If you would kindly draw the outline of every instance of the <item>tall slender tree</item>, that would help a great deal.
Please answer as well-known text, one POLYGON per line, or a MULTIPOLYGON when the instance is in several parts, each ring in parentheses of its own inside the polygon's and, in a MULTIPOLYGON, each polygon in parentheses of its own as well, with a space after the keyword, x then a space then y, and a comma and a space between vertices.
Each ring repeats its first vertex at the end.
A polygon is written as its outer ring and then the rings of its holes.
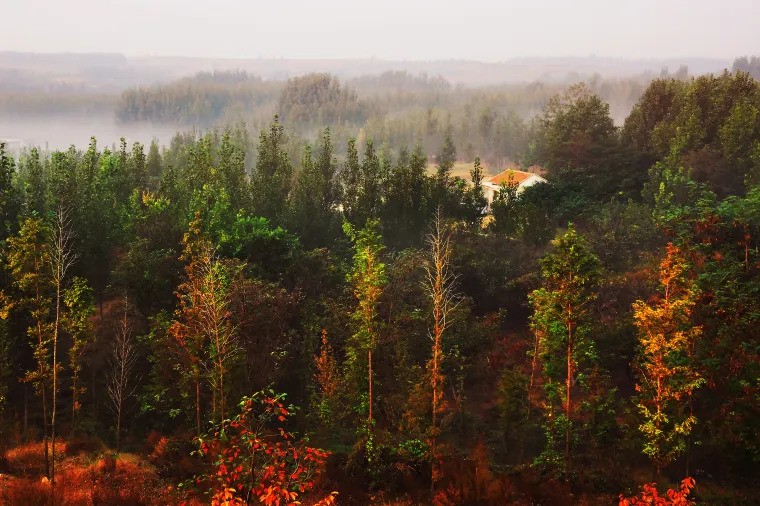
POLYGON ((119 452, 121 448, 122 425, 127 401, 135 394, 137 387, 136 371, 138 358, 137 349, 133 336, 131 321, 129 317, 129 307, 128 300, 125 296, 122 317, 112 345, 111 355, 109 359, 110 371, 110 376, 107 389, 116 420, 115 434, 116 438, 116 451, 119 452))
POLYGON ((360 172, 361 168, 355 139, 351 138, 348 142, 346 160, 342 171, 340 177, 343 189, 342 193, 343 197, 342 202, 343 211, 345 216, 351 223, 356 224, 358 219, 358 215, 360 187, 360 172))
POLYGON ((377 220, 369 220, 363 229, 356 230, 349 223, 344 223, 344 231, 354 244, 354 252, 353 267, 349 277, 353 287, 353 292, 357 302, 357 306, 352 315, 354 330, 347 352, 347 362, 354 381, 358 380, 362 373, 366 375, 366 394, 367 426, 370 433, 374 424, 373 355, 379 342, 380 326, 378 311, 379 300, 386 282, 385 265, 380 258, 384 249, 377 220), (362 367, 362 363, 366 364, 366 368, 362 367))
POLYGON ((293 177, 293 171, 291 163, 285 148, 286 139, 284 130, 276 115, 268 129, 261 131, 259 138, 258 155, 252 177, 253 206, 257 214, 267 218, 274 223, 280 224, 283 218, 293 177))
POLYGON ((600 262, 590 249, 586 241, 571 224, 567 232, 553 242, 554 249, 541 260, 542 287, 532 292, 529 297, 534 309, 530 324, 539 337, 539 353, 543 368, 546 399, 547 437, 544 459, 549 462, 556 462, 559 458, 557 452, 559 432, 564 431, 564 469, 566 476, 570 471, 573 424, 576 413, 572 398, 573 386, 582 381, 583 376, 597 357, 591 331, 593 324, 592 303, 597 297, 596 288, 600 271, 600 262))
POLYGON ((32 384, 41 399, 45 474, 50 477, 50 464, 48 447, 49 441, 49 395, 52 377, 51 362, 50 309, 52 305, 52 279, 50 269, 50 251, 49 246, 52 233, 40 218, 27 218, 22 223, 18 234, 8 239, 7 262, 16 289, 20 295, 15 301, 17 308, 27 311, 32 322, 27 331, 27 335, 32 341, 36 369, 27 372, 22 380, 32 384))
POLYGON ((16 186, 14 185, 15 171, 15 160, 6 154, 5 147, 5 143, 0 142, 0 242, 6 239, 15 231, 18 221, 18 217, 21 201, 16 186))
POLYGON ((58 350, 62 328, 62 322, 65 317, 64 300, 66 286, 69 280, 69 274, 78 256, 73 248, 74 235, 72 229, 72 223, 67 210, 60 206, 56 213, 53 225, 52 241, 48 247, 51 276, 54 290, 52 332, 52 377, 51 390, 52 394, 51 417, 51 498, 55 497, 56 420, 57 412, 57 397, 59 384, 58 375, 61 369, 58 360, 58 350))
POLYGON ((81 373, 84 359, 95 339, 95 332, 93 323, 91 318, 95 312, 94 298, 92 290, 84 279, 75 276, 68 288, 64 291, 63 300, 65 308, 65 317, 63 325, 71 341, 69 349, 69 366, 71 373, 72 410, 71 421, 72 430, 77 430, 77 415, 81 407, 80 397, 86 391, 81 382, 81 373))
POLYGON ((439 208, 434 219, 431 232, 427 237, 429 252, 425 269, 427 277, 426 289, 431 300, 432 310, 432 325, 430 331, 430 337, 432 341, 431 357, 427 365, 431 391, 431 411, 432 415, 430 431, 432 461, 431 492, 434 492, 435 486, 441 475, 439 464, 440 456, 437 441, 440 432, 439 417, 444 413, 442 404, 445 378, 442 372, 442 364, 444 359, 443 346, 444 334, 452 322, 452 315, 460 301, 455 290, 455 278, 451 270, 451 259, 452 253, 450 235, 445 228, 442 212, 439 208))

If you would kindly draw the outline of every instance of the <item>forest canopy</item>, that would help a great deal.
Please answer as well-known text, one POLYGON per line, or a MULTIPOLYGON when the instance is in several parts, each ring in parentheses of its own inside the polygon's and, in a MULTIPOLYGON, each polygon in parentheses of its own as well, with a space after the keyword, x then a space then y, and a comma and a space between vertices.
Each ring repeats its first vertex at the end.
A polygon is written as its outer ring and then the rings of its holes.
POLYGON ((268 120, 178 133, 169 143, 101 145, 94 136, 88 145, 49 151, 32 146, 13 158, 0 142, 0 242, 2 246, 0 349, 0 471, 12 475, 15 486, 0 487, 0 502, 16 501, 31 489, 61 505, 78 479, 102 475, 89 488, 113 504, 116 491, 133 504, 238 504, 266 502, 449 504, 638 504, 631 496, 676 498, 726 504, 756 498, 760 459, 760 162, 760 83, 746 72, 727 72, 690 78, 666 76, 650 81, 592 81, 567 88, 541 84, 464 91, 439 78, 395 73, 343 82, 327 74, 311 74, 280 83, 240 73, 201 74, 166 85, 125 91, 118 110, 123 121, 177 118, 221 122, 239 110, 256 111, 268 120), (484 193, 486 167, 539 172, 547 180, 527 187, 508 177, 490 203, 484 193), (606 95, 624 91, 634 97, 630 114, 618 123, 606 95), (105 455, 98 465, 73 458, 88 451, 105 455), (466 161, 468 176, 453 172, 466 161))

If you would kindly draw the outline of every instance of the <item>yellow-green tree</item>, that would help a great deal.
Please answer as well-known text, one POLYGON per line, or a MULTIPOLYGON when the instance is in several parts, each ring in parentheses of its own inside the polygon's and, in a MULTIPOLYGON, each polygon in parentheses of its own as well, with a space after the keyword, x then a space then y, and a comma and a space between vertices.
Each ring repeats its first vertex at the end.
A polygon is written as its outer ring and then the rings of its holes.
POLYGON ((50 465, 48 447, 49 425, 49 396, 52 377, 50 308, 52 304, 51 286, 52 280, 50 269, 50 251, 48 247, 52 233, 42 220, 35 218, 28 218, 22 222, 18 235, 8 238, 7 245, 7 264, 13 279, 13 284, 19 295, 15 300, 16 309, 25 311, 29 315, 30 323, 26 333, 32 342, 34 357, 36 362, 35 368, 24 375, 23 380, 33 385, 41 400, 43 427, 43 442, 45 457, 45 471, 48 476, 50 472, 50 465))
POLYGON ((638 358, 637 407, 644 421, 638 427, 645 440, 642 451, 653 461, 658 477, 662 468, 685 451, 687 440, 697 420, 687 407, 687 398, 704 382, 696 369, 691 353, 695 340, 701 336, 702 329, 692 323, 692 313, 698 292, 687 276, 689 267, 683 252, 672 244, 668 244, 665 257, 660 264, 659 280, 662 290, 648 302, 637 300, 633 306, 635 324, 637 328, 639 345, 638 358))
POLYGON ((65 290, 63 297, 66 315, 64 321, 64 327, 71 340, 71 345, 69 349, 69 366, 71 370, 72 416, 72 428, 76 429, 77 413, 81 407, 80 398, 86 389, 81 385, 80 377, 83 360, 95 338, 94 326, 91 318, 95 312, 94 297, 93 292, 84 279, 76 277, 72 281, 71 286, 65 290))
POLYGON ((379 340, 380 320, 378 314, 378 303, 386 282, 385 267, 380 256, 384 248, 379 230, 379 221, 370 219, 362 229, 356 230, 349 223, 344 223, 344 231, 354 244, 354 263, 349 278, 353 285, 353 292, 358 305, 352 315, 354 326, 354 332, 350 339, 347 351, 347 363, 349 371, 356 379, 366 373, 367 397, 366 403, 367 421, 370 431, 374 423, 373 410, 373 355, 379 340), (366 368, 361 365, 366 363, 366 368))

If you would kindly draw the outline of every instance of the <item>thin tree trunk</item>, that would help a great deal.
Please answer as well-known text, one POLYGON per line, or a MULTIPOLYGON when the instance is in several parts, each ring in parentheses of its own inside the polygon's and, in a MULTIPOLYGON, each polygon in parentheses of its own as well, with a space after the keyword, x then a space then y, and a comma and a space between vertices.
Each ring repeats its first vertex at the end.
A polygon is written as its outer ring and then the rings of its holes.
POLYGON ((225 418, 225 409, 224 386, 224 372, 223 363, 220 357, 219 364, 220 377, 219 381, 220 409, 220 422, 223 423, 225 418))
POLYGON ((120 399, 118 403, 117 410, 116 433, 116 447, 117 453, 120 453, 121 419, 122 421, 122 407, 123 399, 120 399))
POLYGON ((196 401, 196 432, 199 437, 201 434, 201 426, 200 403, 200 383, 199 378, 196 372, 195 379, 196 401))
POLYGON ((78 408, 78 400, 77 387, 78 375, 75 371, 72 376, 72 407, 71 430, 72 434, 76 432, 76 416, 78 408))
POLYGON ((371 348, 368 352, 368 401, 369 405, 368 410, 368 419, 370 426, 370 430, 372 429, 373 413, 373 380, 372 357, 372 351, 371 348))
POLYGON ((41 391, 42 400, 43 422, 43 443, 44 449, 45 471, 45 476, 50 478, 50 458, 48 444, 48 421, 47 398, 46 390, 43 384, 41 391))
POLYGON ((61 276, 59 269, 56 281, 56 294, 55 321, 53 331, 53 372, 52 395, 51 426, 51 494, 53 505, 55 501, 55 469, 56 447, 56 433, 57 391, 57 350, 60 319, 61 289, 61 276))
POLYGON ((23 424, 24 442, 28 442, 28 386, 24 383, 24 403, 23 424))
POLYGON ((565 440, 565 468, 566 480, 570 470, 570 446, 571 432, 570 428, 571 418, 571 400, 572 368, 572 326, 568 325, 568 332, 567 357, 566 399, 566 417, 565 440))

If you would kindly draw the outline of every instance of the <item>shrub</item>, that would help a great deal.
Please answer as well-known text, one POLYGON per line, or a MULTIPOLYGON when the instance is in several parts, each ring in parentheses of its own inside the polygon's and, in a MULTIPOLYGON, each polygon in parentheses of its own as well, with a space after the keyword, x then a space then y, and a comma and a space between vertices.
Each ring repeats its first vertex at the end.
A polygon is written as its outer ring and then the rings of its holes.
MULTIPOLYGON (((248 504, 254 499, 265 504, 275 506, 295 504, 300 496, 314 489, 316 481, 324 472, 328 452, 307 446, 303 440, 298 441, 294 434, 287 432, 283 427, 294 408, 283 404, 284 395, 270 392, 243 398, 239 405, 240 413, 234 418, 221 424, 208 439, 198 438, 199 454, 212 460, 212 470, 205 475, 196 478, 196 485, 208 484, 213 505, 248 504)), ((320 502, 332 505, 334 494, 320 502)))
POLYGON ((656 506, 694 506, 696 503, 688 499, 689 494, 696 484, 695 479, 688 477, 682 480, 679 490, 668 489, 665 496, 660 496, 655 482, 643 485, 640 495, 635 497, 625 498, 621 493, 619 504, 621 506, 637 506, 641 505, 656 506))

